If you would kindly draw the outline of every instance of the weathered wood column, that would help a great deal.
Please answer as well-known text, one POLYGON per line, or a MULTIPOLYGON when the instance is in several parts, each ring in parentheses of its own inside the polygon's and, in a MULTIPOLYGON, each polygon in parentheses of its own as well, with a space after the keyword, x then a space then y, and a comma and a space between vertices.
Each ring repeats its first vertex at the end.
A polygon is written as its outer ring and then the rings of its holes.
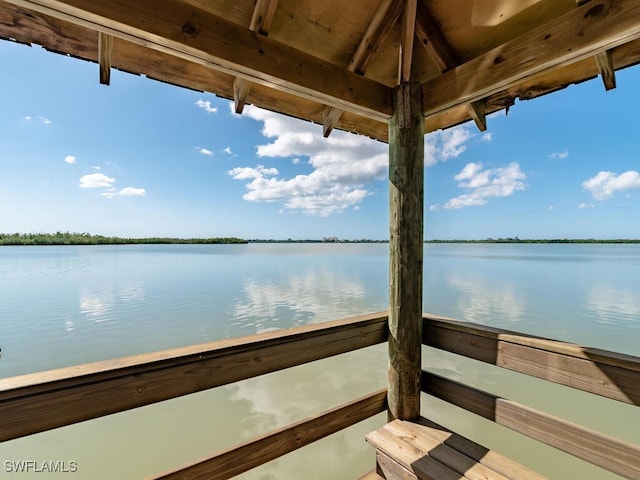
POLYGON ((420 413, 420 382, 421 360, 423 244, 424 162, 424 118, 422 113, 421 88, 419 83, 403 82, 394 91, 393 115, 389 124, 390 231, 390 241, 389 356, 389 412, 391 417, 406 420, 417 418, 420 413))

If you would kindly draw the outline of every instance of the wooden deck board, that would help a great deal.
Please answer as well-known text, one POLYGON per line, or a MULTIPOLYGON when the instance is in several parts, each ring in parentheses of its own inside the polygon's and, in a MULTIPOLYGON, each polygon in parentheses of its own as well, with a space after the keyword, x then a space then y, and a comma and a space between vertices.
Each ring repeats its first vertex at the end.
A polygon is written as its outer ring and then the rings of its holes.
POLYGON ((425 419, 421 419, 417 422, 395 420, 367 435, 367 441, 377 449, 377 462, 379 471, 388 479, 451 480, 542 480, 546 478, 509 459, 476 444, 456 434, 425 419))

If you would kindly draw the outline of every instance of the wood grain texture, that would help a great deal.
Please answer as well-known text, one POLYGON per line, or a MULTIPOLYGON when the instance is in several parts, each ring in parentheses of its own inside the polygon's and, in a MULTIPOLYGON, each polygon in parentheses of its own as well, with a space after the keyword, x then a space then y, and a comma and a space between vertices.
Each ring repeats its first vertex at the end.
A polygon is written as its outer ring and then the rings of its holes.
POLYGON ((510 479, 527 480, 547 480, 547 478, 532 470, 502 455, 464 437, 424 417, 420 417, 415 423, 419 426, 426 427, 426 429, 421 430, 423 434, 427 434, 439 440, 444 444, 449 446, 496 472, 510 479))
POLYGON ((7 0, 11 3, 73 23, 112 35, 216 70, 331 106, 386 122, 391 114, 391 88, 265 36, 249 30, 199 8, 175 1, 163 0, 160 9, 156 0, 139 0, 134 3, 123 0, 105 0, 98 2, 87 0, 7 0))
POLYGON ((230 340, 180 348, 15 377, 0 380, 0 441, 6 440, 138 407, 219 386, 364 347, 384 342, 387 338, 387 319, 383 313, 230 340))
POLYGON ((376 464, 377 470, 383 476, 381 478, 388 480, 421 480, 414 473, 408 470, 388 456, 379 450, 376 453, 376 464))
POLYGON ((420 85, 416 83, 404 83, 395 89, 394 114, 389 125, 390 231, 389 280, 390 289, 389 304, 389 398, 390 414, 395 418, 407 419, 418 418, 420 409, 420 386, 422 310, 423 220, 424 188, 424 163, 423 118, 420 111, 420 85))
POLYGON ((199 459, 192 463, 168 472, 162 473, 151 478, 159 480, 226 480, 311 443, 355 424, 372 416, 382 412, 387 408, 386 397, 386 390, 381 390, 317 415, 269 433, 206 458, 199 459))
POLYGON ((423 388, 425 392, 490 420, 582 459, 625 478, 633 480, 640 478, 640 446, 634 445, 518 403, 431 373, 423 372, 423 388))
POLYGON ((400 48, 399 73, 398 84, 405 82, 410 82, 412 75, 414 40, 416 25, 417 0, 406 0, 402 18, 402 30, 400 48))
POLYGON ((113 36, 99 32, 98 39, 99 74, 99 80, 102 85, 110 85, 111 60, 113 45, 113 36))
POLYGON ((464 103, 473 102, 511 87, 532 77, 592 56, 600 52, 640 38, 640 0, 594 0, 477 57, 423 84, 424 97, 423 101, 424 113, 428 116, 464 103))
POLYGON ((604 84, 606 91, 616 88, 616 84, 615 71, 613 64, 612 58, 612 54, 611 50, 606 50, 606 51, 597 53, 595 56, 596 63, 598 67, 599 72, 604 84))
MULTIPOLYGON (((375 54, 380 43, 385 39, 389 32, 391 27, 397 20, 402 10, 402 0, 383 0, 378 7, 371 20, 355 51, 351 57, 347 65, 347 70, 363 75, 366 66, 375 54)), ((337 124, 342 115, 342 111, 333 107, 327 107, 323 122, 323 136, 328 137, 337 124)))
MULTIPOLYGON (((460 63, 455 53, 451 48, 423 2, 420 2, 417 9, 416 24, 416 35, 427 52, 431 56, 438 66, 442 73, 456 67, 460 63)), ((465 107, 469 115, 480 131, 485 131, 487 127, 485 105, 484 101, 479 100, 474 102, 466 104, 465 107)))
MULTIPOLYGON (((249 27, 250 31, 256 31, 264 36, 268 35, 278 2, 278 0, 257 0, 249 27)), ((234 96, 234 109, 237 114, 241 114, 243 110, 252 85, 250 82, 242 78, 235 78, 233 86, 234 96)))
POLYGON ((503 456, 478 445, 420 416, 415 422, 395 420, 372 432, 367 437, 367 441, 377 449, 378 470, 387 478, 400 479, 467 480, 546 480, 543 476, 503 456))
POLYGON ((374 446, 377 451, 381 452, 402 468, 402 470, 396 470, 391 478, 405 479, 412 476, 404 477, 404 471, 408 471, 421 480, 460 480, 460 475, 452 469, 429 456, 428 453, 421 450, 412 443, 409 439, 396 436, 393 432, 388 429, 383 427, 368 434, 366 438, 367 442, 374 446))
POLYGON ((634 405, 640 406, 640 358, 632 356, 531 336, 518 334, 514 332, 435 317, 425 317, 425 325, 423 329, 423 341, 427 345, 546 380, 634 405))

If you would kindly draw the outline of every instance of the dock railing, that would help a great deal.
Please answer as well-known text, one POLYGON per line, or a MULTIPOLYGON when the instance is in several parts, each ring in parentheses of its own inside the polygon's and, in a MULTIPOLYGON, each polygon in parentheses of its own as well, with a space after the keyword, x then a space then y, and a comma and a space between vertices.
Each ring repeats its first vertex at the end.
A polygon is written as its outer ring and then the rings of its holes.
MULTIPOLYGON (((5 441, 201 391, 385 342, 389 339, 387 311, 320 324, 145 354, 8 378, 0 379, 0 441, 5 441)), ((423 344, 636 406, 640 403, 640 358, 593 349, 429 315, 424 315, 423 344)), ((640 480, 640 447, 441 376, 422 371, 422 388, 424 392, 548 444, 629 479, 640 480)), ((303 420, 153 477, 167 479, 227 479, 387 410, 386 390, 379 390, 303 420)), ((373 472, 367 478, 377 477, 373 472)))
MULTIPOLYGON (((423 321, 423 344, 435 348, 476 360, 635 406, 640 406, 640 358, 483 326, 425 314, 423 321)), ((640 479, 640 446, 615 438, 566 420, 427 371, 422 371, 422 390, 426 393, 579 458, 625 478, 635 480, 640 479)))
MULTIPOLYGON (((112 414, 232 383, 385 342, 388 338, 388 316, 386 311, 346 319, 250 336, 167 350, 13 377, 0 379, 0 442, 112 414)), ((367 395, 210 456, 153 477, 166 479, 179 478, 228 479, 387 410, 386 388, 367 395)))

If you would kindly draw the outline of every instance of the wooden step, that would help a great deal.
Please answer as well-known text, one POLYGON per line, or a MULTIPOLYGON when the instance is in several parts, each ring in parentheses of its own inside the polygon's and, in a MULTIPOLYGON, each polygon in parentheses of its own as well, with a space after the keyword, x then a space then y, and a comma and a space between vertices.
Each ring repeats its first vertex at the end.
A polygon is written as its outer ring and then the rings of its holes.
POLYGON ((357 480, 384 480, 384 477, 380 476, 376 471, 377 470, 373 470, 369 472, 358 478, 357 480))
POLYGON ((395 420, 368 435, 366 440, 376 448, 377 472, 386 479, 414 480, 547 480, 545 477, 503 456, 446 429, 424 418, 414 422, 395 420))

